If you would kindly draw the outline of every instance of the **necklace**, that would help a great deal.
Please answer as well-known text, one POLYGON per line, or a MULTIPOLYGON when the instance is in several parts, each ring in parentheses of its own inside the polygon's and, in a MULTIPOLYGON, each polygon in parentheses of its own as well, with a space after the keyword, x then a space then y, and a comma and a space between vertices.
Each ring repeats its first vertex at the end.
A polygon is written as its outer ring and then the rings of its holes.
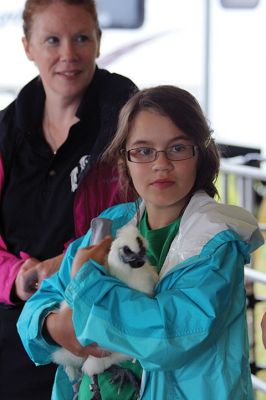
POLYGON ((44 136, 54 155, 55 155, 60 147, 67 139, 70 127, 74 124, 78 122, 80 120, 75 116, 71 118, 73 119, 66 124, 61 123, 60 125, 56 124, 52 125, 48 116, 45 116, 43 122, 43 128, 44 136))
POLYGON ((57 151, 59 147, 57 141, 55 137, 51 132, 50 127, 50 123, 47 121, 46 123, 44 120, 43 127, 44 136, 54 155, 56 155, 57 151))

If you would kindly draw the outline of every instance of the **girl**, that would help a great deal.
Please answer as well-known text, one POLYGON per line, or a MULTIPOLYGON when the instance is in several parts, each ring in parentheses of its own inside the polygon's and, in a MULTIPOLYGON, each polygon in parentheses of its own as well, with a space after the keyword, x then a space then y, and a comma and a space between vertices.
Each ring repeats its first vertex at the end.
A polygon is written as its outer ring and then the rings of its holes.
MULTIPOLYGON (((217 192, 214 183, 218 173, 219 163, 218 152, 206 120, 198 103, 193 96, 186 91, 173 86, 160 86, 139 92, 130 99, 121 111, 116 135, 105 153, 105 159, 119 165, 121 183, 125 194, 133 187, 136 193, 136 202, 122 204, 102 212, 101 218, 112 219, 112 237, 119 228, 127 224, 137 225, 141 233, 149 242, 149 259, 161 275, 154 298, 129 288, 122 282, 108 274, 108 267, 104 267, 104 261, 111 239, 107 238, 94 247, 86 247, 95 233, 93 228, 83 237, 69 247, 59 273, 44 281, 39 291, 27 302, 18 325, 21 338, 28 353, 35 362, 41 364, 49 362, 57 345, 61 345, 78 354, 80 345, 90 347, 94 341, 104 349, 125 353, 138 360, 143 370, 140 398, 147 400, 229 400, 253 398, 248 355, 248 343, 246 319, 246 298, 244 284, 244 265, 249 261, 251 252, 262 244, 263 240, 254 217, 242 208, 219 204, 213 199, 217 192), (56 313, 52 312, 65 297, 70 307, 56 313)), ((66 380, 60 367, 54 393, 67 389, 66 380)), ((90 398, 84 382, 87 378, 82 379, 80 398, 90 398)), ((119 397, 103 393, 102 399, 119 397)), ((73 398, 68 384, 68 394, 61 398, 73 398)))

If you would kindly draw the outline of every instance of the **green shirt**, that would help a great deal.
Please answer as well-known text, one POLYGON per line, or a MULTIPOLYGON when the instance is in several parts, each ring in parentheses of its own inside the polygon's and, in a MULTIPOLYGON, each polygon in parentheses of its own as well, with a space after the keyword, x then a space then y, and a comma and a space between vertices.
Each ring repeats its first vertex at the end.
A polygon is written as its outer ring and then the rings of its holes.
POLYGON ((177 234, 179 229, 181 217, 178 218, 171 223, 161 228, 157 229, 151 230, 148 224, 147 216, 146 209, 138 227, 142 235, 148 242, 148 253, 147 251, 148 258, 152 265, 160 272, 172 242, 174 238, 177 234))
MULTIPOLYGON (((100 389, 102 400, 135 400, 138 398, 135 395, 133 387, 129 384, 125 384, 122 388, 118 394, 118 385, 110 383, 111 374, 108 372, 104 372, 98 375, 98 382, 100 389)), ((93 394, 90 390, 91 379, 88 375, 84 375, 80 384, 78 400, 89 400, 93 398, 93 394)), ((122 363, 121 364, 122 367, 129 369, 141 380, 142 373, 142 369, 138 361, 134 362, 130 360, 122 363)))
MULTIPOLYGON (((149 244, 147 255, 150 262, 156 268, 158 272, 160 271, 167 255, 171 244, 178 232, 181 218, 176 219, 175 221, 164 227, 159 229, 151 230, 148 225, 146 209, 138 227, 143 237, 145 237, 149 244)), ((104 372, 98 375, 98 379, 102 400, 132 400, 136 399, 133 387, 129 384, 125 384, 118 394, 118 385, 110 383, 110 372, 104 372)), ((89 389, 91 381, 89 376, 84 375, 80 384, 78 400, 90 400, 93 396, 89 389)), ((127 368, 134 372, 140 380, 143 372, 140 363, 137 361, 133 362, 130 360, 120 363, 122 367, 127 368)))

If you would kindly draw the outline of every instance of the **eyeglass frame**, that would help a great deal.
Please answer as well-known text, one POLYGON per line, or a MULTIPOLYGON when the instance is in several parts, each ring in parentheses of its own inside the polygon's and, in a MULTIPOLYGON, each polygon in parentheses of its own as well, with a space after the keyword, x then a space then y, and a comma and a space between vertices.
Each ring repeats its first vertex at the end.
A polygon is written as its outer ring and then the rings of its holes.
POLYGON ((138 147, 127 150, 124 148, 120 149, 120 154, 125 154, 127 159, 129 162, 138 163, 144 164, 149 163, 156 161, 158 157, 158 153, 162 153, 161 152, 165 153, 165 157, 170 161, 182 161, 187 160, 193 158, 197 154, 199 150, 199 146, 190 144, 184 145, 182 143, 182 146, 187 148, 188 147, 192 148, 192 155, 189 157, 184 158, 175 160, 168 157, 167 151, 170 147, 171 148, 175 146, 170 146, 164 150, 158 150, 154 148, 145 146, 141 147, 138 147), (130 153, 132 150, 136 150, 138 149, 146 149, 153 150, 155 151, 154 155, 154 159, 149 161, 132 161, 130 158, 130 153))

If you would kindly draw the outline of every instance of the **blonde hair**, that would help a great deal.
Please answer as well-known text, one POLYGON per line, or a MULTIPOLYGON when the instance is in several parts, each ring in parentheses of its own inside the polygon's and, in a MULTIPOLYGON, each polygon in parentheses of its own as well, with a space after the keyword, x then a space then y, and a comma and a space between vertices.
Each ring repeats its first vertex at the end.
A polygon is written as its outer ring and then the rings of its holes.
POLYGON ((56 3, 63 3, 67 5, 71 5, 82 6, 88 11, 92 18, 95 23, 98 38, 100 41, 101 35, 101 30, 99 25, 96 4, 94 0, 26 0, 22 16, 23 20, 23 31, 26 38, 28 39, 30 38, 33 20, 34 15, 38 12, 40 8, 46 8, 46 7, 56 3))

